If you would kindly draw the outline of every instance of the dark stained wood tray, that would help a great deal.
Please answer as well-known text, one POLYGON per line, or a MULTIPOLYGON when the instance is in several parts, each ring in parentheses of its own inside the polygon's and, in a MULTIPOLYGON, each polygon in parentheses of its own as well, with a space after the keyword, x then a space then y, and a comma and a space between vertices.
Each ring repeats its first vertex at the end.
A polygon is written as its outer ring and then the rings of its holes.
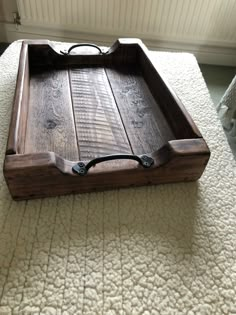
POLYGON ((90 47, 90 54, 84 54, 80 48, 73 47, 69 52, 60 51, 48 41, 26 41, 22 44, 16 89, 4 166, 4 174, 12 197, 17 200, 73 193, 80 193, 132 186, 196 180, 200 177, 208 161, 210 153, 206 143, 181 102, 148 57, 148 50, 140 40, 120 39, 106 53, 98 47, 90 47))

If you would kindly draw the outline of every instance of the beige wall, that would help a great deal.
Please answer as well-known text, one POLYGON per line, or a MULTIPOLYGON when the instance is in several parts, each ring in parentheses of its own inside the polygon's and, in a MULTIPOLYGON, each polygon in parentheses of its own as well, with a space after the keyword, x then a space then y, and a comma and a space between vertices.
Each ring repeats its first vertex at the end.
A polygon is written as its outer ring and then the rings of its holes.
POLYGON ((12 12, 17 11, 17 7, 16 0, 0 0, 0 21, 14 22, 13 21, 12 12))

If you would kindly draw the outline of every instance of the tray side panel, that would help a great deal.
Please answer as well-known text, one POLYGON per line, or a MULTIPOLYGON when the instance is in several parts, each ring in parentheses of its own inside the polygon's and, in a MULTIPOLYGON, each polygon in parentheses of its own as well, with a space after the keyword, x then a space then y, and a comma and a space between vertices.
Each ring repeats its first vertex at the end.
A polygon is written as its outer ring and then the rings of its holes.
POLYGON ((19 120, 18 136, 17 143, 17 153, 22 154, 24 153, 25 139, 26 132, 27 126, 28 109, 29 95, 29 82, 30 78, 29 71, 29 64, 28 57, 26 61, 25 67, 24 84, 23 89, 21 109, 19 120))
POLYGON ((28 46, 23 43, 21 50, 19 64, 19 68, 17 78, 16 87, 13 105, 10 125, 9 132, 8 141, 6 150, 6 154, 18 154, 24 152, 24 148, 25 136, 27 120, 28 104, 29 90, 29 73, 28 50, 28 46))
POLYGON ((185 139, 198 138, 202 136, 188 113, 182 103, 164 77, 156 68, 150 59, 147 54, 147 50, 143 44, 139 52, 139 62, 141 65, 142 71, 144 78, 147 83, 154 98, 159 104, 177 139, 185 139))
POLYGON ((34 153, 39 152, 52 151, 64 158, 70 160, 78 160, 78 148, 74 122, 69 80, 68 74, 68 70, 53 71, 55 70, 45 71, 41 72, 37 72, 31 73, 30 84, 29 107, 25 144, 25 153, 34 153))
POLYGON ((118 106, 123 121, 134 153, 137 154, 141 154, 156 151, 170 140, 176 139, 162 112, 158 104, 153 97, 147 85, 142 76, 141 72, 134 66, 119 66, 121 67, 107 68, 106 72, 118 106))
POLYGON ((92 65, 94 66, 99 65, 101 66, 115 64, 117 65, 124 64, 136 63, 137 57, 140 41, 136 39, 119 39, 108 49, 102 49, 105 54, 100 54, 96 49, 89 47, 78 47, 72 50, 69 55, 64 55, 61 51, 67 52, 70 46, 68 45, 67 49, 64 50, 65 46, 65 42, 63 45, 58 43, 56 44, 49 41, 43 41, 39 40, 27 41, 29 46, 29 57, 30 67, 40 67, 38 68, 47 67, 45 68, 52 67, 68 67, 74 66, 76 67, 86 65, 92 65))
POLYGON ((100 67, 88 67, 84 68, 70 69, 70 76, 73 104, 76 128, 79 145, 80 159, 85 160, 89 160, 98 157, 110 154, 123 153, 131 153, 131 148, 120 117, 104 68, 100 67))
POLYGON ((154 164, 150 169, 141 168, 134 160, 127 163, 118 164, 114 161, 109 162, 105 169, 102 163, 91 169, 86 176, 77 176, 73 174, 71 168, 73 163, 62 159, 53 153, 46 153, 23 155, 7 155, 5 162, 4 173, 8 186, 13 198, 17 200, 59 195, 71 193, 79 193, 105 190, 124 187, 167 183, 172 182, 197 180, 201 175, 204 170, 209 158, 209 150, 205 143, 202 139, 195 139, 192 141, 174 141, 167 145, 166 150, 153 154, 154 164))

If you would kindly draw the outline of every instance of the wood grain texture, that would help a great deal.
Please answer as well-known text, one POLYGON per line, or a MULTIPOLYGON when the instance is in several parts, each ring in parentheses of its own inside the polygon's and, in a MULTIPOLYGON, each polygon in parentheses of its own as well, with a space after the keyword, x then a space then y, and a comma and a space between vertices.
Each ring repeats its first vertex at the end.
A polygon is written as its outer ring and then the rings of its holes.
POLYGON ((10 154, 23 153, 24 149, 25 134, 26 130, 27 120, 28 105, 29 89, 29 70, 28 49, 28 45, 23 42, 20 56, 19 67, 17 78, 16 87, 13 106, 9 131, 8 141, 6 150, 6 154, 10 154))
POLYGON ((52 151, 64 158, 72 160, 78 160, 78 149, 75 130, 69 83, 68 72, 67 70, 48 70, 50 71, 36 72, 31 74, 30 87, 28 122, 25 141, 25 154, 30 153, 52 151))
POLYGON ((25 139, 28 121, 27 119, 28 117, 28 112, 29 92, 30 85, 29 83, 30 79, 29 68, 29 64, 28 57, 25 64, 24 83, 24 84, 22 92, 21 104, 19 120, 18 134, 18 138, 16 135, 17 151, 19 154, 23 154, 24 152, 25 139))
POLYGON ((75 193, 80 193, 107 190, 121 187, 125 187, 165 183, 197 180, 201 175, 209 159, 209 149, 203 139, 189 139, 191 140, 171 141, 161 149, 153 153, 154 165, 149 169, 143 168, 134 161, 129 161, 119 165, 115 160, 102 165, 102 163, 91 169, 86 176, 78 176, 72 173, 71 167, 73 163, 55 155, 54 153, 43 153, 23 155, 10 155, 6 157, 4 170, 8 186, 14 199, 18 200, 75 193))
POLYGON ((137 154, 152 152, 158 149, 170 140, 176 139, 162 112, 158 104, 153 97, 147 85, 142 76, 140 69, 136 66, 122 66, 124 67, 107 68, 106 71, 112 89, 123 121, 134 153, 137 154))
MULTIPOLYGON (((28 47, 29 51, 29 62, 32 67, 37 67, 41 68, 44 67, 48 68, 49 67, 58 68, 72 66, 87 65, 102 66, 115 64, 118 65, 131 64, 135 64, 137 59, 138 48, 141 41, 137 39, 119 39, 107 50, 106 48, 104 54, 100 54, 95 50, 94 54, 94 47, 92 53, 90 48, 88 46, 87 50, 85 47, 73 50, 69 55, 65 55, 61 53, 62 46, 57 44, 56 46, 49 41, 39 41, 39 45, 36 41, 27 41, 29 45, 28 47)), ((62 49, 67 53, 67 50, 62 49)))
POLYGON ((175 135, 176 139, 201 137, 201 134, 180 100, 175 93, 165 78, 163 74, 158 71, 149 57, 147 49, 142 43, 139 48, 138 60, 141 66, 143 78, 144 78, 155 100, 160 106, 165 116, 175 135))
POLYGON ((73 69, 70 71, 72 95, 75 121, 79 146, 80 158, 83 160, 89 160, 98 157, 110 154, 123 153, 131 153, 130 146, 113 96, 104 69, 101 67, 85 68, 73 69))

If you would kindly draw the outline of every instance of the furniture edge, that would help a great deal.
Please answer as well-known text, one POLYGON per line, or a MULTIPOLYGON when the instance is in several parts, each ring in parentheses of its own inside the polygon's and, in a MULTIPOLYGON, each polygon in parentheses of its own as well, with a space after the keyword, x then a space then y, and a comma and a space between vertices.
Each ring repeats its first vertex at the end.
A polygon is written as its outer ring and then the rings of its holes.
POLYGON ((192 181, 197 180, 202 174, 210 157, 210 152, 204 140, 202 139, 188 139, 186 140, 177 140, 171 141, 157 151, 152 153, 154 164, 150 169, 145 169, 140 166, 134 161, 121 161, 118 166, 116 162, 102 163, 91 169, 86 176, 75 175, 72 171, 72 167, 76 162, 66 160, 52 152, 22 155, 7 155, 4 164, 4 175, 8 186, 12 196, 15 200, 28 199, 50 196, 55 196, 59 194, 80 193, 105 190, 133 186, 138 186, 154 184, 160 184, 181 181, 192 181), (104 174, 106 175, 105 181, 104 174))
POLYGON ((20 128, 23 126, 20 126, 20 121, 22 113, 22 106, 24 90, 25 79, 27 75, 27 70, 28 64, 27 60, 28 56, 28 48, 27 44, 23 40, 20 53, 19 66, 17 75, 15 91, 12 108, 10 121, 8 137, 6 149, 6 154, 17 154, 20 150, 19 145, 24 135, 20 135, 20 128))

